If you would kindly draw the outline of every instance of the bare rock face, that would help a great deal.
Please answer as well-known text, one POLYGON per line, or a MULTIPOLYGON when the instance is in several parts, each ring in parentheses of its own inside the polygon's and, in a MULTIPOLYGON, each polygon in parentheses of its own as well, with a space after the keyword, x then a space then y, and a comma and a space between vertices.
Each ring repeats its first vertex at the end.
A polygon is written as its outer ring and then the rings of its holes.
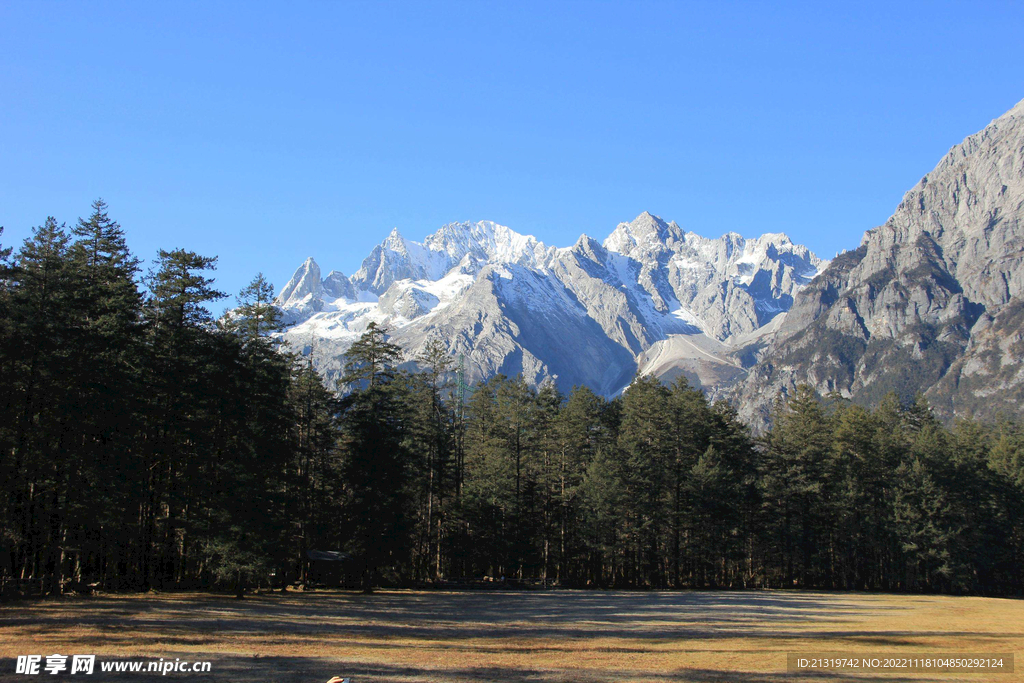
POLYGON ((323 292, 325 296, 336 299, 340 298, 345 299, 355 299, 357 296, 356 290, 350 279, 339 271, 331 271, 323 281, 323 292))
POLYGON ((320 311, 323 307, 323 284, 320 278, 320 268, 310 256, 295 272, 276 298, 276 304, 283 309, 285 322, 291 321, 296 322, 320 311))
POLYGON ((393 285, 378 300, 379 309, 389 315, 399 316, 411 320, 425 314, 438 305, 439 301, 438 297, 426 290, 413 287, 401 287, 393 285))
POLYGON ((668 377, 681 373, 716 393, 744 373, 743 364, 734 354, 736 339, 747 345, 789 309, 796 291, 816 274, 825 263, 780 233, 749 240, 732 233, 716 240, 697 236, 646 212, 631 222, 619 224, 603 244, 584 235, 571 248, 555 248, 491 222, 449 223, 420 243, 404 239, 396 229, 366 258, 351 279, 333 270, 323 281, 312 258, 302 265, 276 300, 290 325, 281 336, 297 350, 312 354, 317 367, 331 378, 341 372, 341 356, 372 320, 385 326, 413 359, 432 337, 441 340, 453 355, 463 355, 469 379, 483 379, 496 373, 521 374, 534 385, 552 379, 564 390, 581 383, 612 396, 629 384, 638 370, 668 377))
POLYGON ((631 223, 620 224, 604 243, 605 250, 624 256, 641 268, 636 280, 649 295, 657 310, 665 312, 680 307, 692 313, 705 333, 720 341, 757 330, 790 307, 793 293, 817 274, 825 262, 815 256, 805 247, 793 244, 785 234, 767 234, 755 239, 746 239, 733 232, 718 239, 708 239, 691 232, 685 233, 674 223, 666 223, 646 212, 631 223))
POLYGON ((872 403, 892 389, 906 398, 922 391, 943 416, 991 415, 998 411, 1017 413, 1022 407, 1021 335, 1024 249, 1024 106, 1024 101, 955 147, 904 198, 890 220, 866 233, 859 248, 841 255, 796 296, 795 302, 758 364, 732 394, 745 417, 755 424, 766 424, 772 398, 806 381, 823 393, 834 391, 864 403, 872 403))

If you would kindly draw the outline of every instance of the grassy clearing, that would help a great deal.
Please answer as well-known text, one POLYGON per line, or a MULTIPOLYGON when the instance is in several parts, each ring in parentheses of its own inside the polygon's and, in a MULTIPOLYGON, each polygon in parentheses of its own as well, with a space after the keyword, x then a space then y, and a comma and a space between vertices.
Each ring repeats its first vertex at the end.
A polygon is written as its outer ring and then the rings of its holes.
MULTIPOLYGON (((794 680, 786 671, 786 652, 908 655, 927 652, 1018 653, 1016 674, 995 676, 998 681, 1024 681, 1024 601, 970 597, 865 595, 800 592, 436 592, 386 591, 371 595, 324 591, 253 596, 243 601, 203 594, 165 594, 91 597, 0 606, 0 680, 29 680, 13 674, 13 657, 18 654, 84 653, 128 658, 212 660, 212 674, 170 674, 166 676, 94 675, 89 680, 168 680, 322 682, 334 675, 352 676, 353 683, 376 681, 498 682, 731 681, 746 683, 794 680)), ((844 674, 800 678, 809 681, 886 680, 983 681, 987 676, 938 674, 854 676, 844 674)))

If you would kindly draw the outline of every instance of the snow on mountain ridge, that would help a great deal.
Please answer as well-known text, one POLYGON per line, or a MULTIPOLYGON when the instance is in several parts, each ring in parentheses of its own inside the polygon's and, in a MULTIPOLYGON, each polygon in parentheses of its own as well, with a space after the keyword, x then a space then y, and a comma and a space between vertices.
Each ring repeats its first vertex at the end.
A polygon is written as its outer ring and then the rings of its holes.
POLYGON ((602 242, 605 249, 626 255, 631 255, 638 250, 648 250, 652 248, 682 239, 683 234, 678 225, 673 222, 668 223, 646 211, 629 223, 620 223, 610 235, 602 242))
POLYGON ((583 234, 572 247, 556 248, 491 221, 448 223, 418 243, 404 238, 396 228, 365 258, 359 270, 348 278, 334 270, 321 282, 316 262, 308 258, 276 298, 289 326, 283 337, 298 348, 319 349, 324 358, 317 366, 329 374, 340 370, 340 355, 371 321, 386 324, 408 353, 416 354, 431 336, 440 338, 452 352, 466 353, 472 376, 483 378, 494 372, 525 372, 533 382, 557 377, 560 384, 585 383, 611 393, 627 382, 652 346, 658 344, 657 367, 667 372, 694 371, 698 377, 721 376, 704 372, 707 363, 725 363, 727 375, 737 370, 734 361, 693 351, 693 339, 706 338, 699 348, 727 348, 731 338, 754 339, 758 330, 789 308, 794 293, 825 263, 780 232, 749 239, 732 232, 712 240, 684 230, 645 211, 630 223, 620 223, 602 243, 583 234), (672 352, 688 355, 673 371, 672 352), (683 335, 692 341, 670 341, 683 335))
POLYGON ((381 295, 394 281, 405 279, 422 279, 434 281, 442 278, 455 267, 471 265, 463 262, 467 255, 480 262, 519 263, 533 267, 543 267, 543 263, 554 251, 531 236, 522 235, 504 226, 488 221, 481 221, 474 223, 449 223, 430 235, 421 243, 405 239, 395 227, 384 241, 373 250, 352 278, 353 284, 359 289, 366 289, 381 295))
POLYGON ((425 239, 423 245, 428 249, 447 253, 454 261, 459 261, 467 254, 472 254, 479 259, 503 263, 524 263, 535 266, 552 251, 533 236, 523 235, 499 224, 489 221, 481 221, 473 223, 467 222, 446 224, 425 239))

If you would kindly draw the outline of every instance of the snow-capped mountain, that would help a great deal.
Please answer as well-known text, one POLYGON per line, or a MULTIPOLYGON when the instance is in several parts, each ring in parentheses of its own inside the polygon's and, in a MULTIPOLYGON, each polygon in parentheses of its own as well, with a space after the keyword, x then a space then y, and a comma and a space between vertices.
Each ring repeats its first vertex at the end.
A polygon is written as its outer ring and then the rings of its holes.
POLYGON ((583 234, 572 247, 554 248, 494 223, 452 223, 417 244, 394 232, 370 254, 352 278, 333 271, 324 279, 312 258, 303 263, 277 299, 290 324, 282 337, 309 354, 329 377, 340 372, 340 356, 372 320, 385 324, 412 359, 432 336, 442 341, 453 354, 464 354, 470 379, 521 372, 532 384, 553 378, 563 390, 580 383, 609 395, 622 391, 638 370, 667 379, 682 373, 714 395, 728 397, 755 428, 766 427, 774 399, 802 383, 870 405, 892 390, 905 399, 921 391, 942 417, 1014 415, 1024 410, 1024 129, 1024 101, 954 148, 908 192, 887 223, 866 232, 861 246, 826 263, 781 233, 746 239, 734 233, 710 240, 647 213, 617 226, 602 243, 583 234))
POLYGON ((333 270, 324 278, 312 257, 303 262, 275 300, 289 324, 282 337, 298 350, 313 354, 315 363, 327 376, 336 376, 341 367, 340 357, 372 320, 385 326, 412 359, 433 336, 442 341, 453 354, 464 354, 468 378, 475 380, 497 373, 522 374, 533 384, 552 378, 563 390, 580 383, 610 395, 624 388, 638 369, 664 376, 683 372, 710 390, 729 383, 741 375, 748 360, 740 351, 753 348, 761 335, 773 329, 791 305, 796 291, 811 280, 827 263, 782 234, 767 234, 753 240, 731 233, 715 240, 702 237, 645 212, 629 223, 620 223, 602 244, 583 234, 572 247, 556 248, 492 222, 449 223, 420 243, 403 238, 396 228, 370 254, 351 278, 333 270))

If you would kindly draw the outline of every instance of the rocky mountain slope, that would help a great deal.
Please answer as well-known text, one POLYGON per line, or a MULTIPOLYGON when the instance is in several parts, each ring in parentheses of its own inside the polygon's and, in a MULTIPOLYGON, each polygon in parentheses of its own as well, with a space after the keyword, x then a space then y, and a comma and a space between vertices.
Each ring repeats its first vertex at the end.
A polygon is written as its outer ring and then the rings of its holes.
POLYGON ((811 284, 796 293, 794 304, 763 351, 756 366, 732 393, 746 418, 756 425, 765 423, 774 396, 806 381, 822 393, 834 391, 864 403, 873 403, 891 389, 908 398, 920 390, 945 418, 961 415, 992 416, 998 412, 1019 413, 1024 395, 1024 219, 1024 101, 954 148, 906 196, 886 224, 867 231, 859 248, 837 257, 811 284))
POLYGON ((602 244, 584 234, 572 247, 555 248, 491 222, 447 224, 420 243, 405 240, 396 229, 372 251, 352 277, 333 270, 324 277, 312 257, 300 266, 276 299, 289 325, 282 337, 301 352, 312 354, 317 366, 330 377, 341 372, 341 355, 372 320, 385 326, 413 359, 432 336, 442 341, 453 355, 464 354, 468 378, 475 381, 498 372, 523 375, 533 384, 552 378, 563 390, 580 383, 609 395, 627 386, 638 369, 668 378, 681 372, 714 391, 745 374, 743 349, 756 348, 758 338, 775 328, 797 293, 826 263, 782 234, 767 234, 753 240, 731 233, 717 239, 704 238, 645 212, 631 222, 620 224, 602 244))

